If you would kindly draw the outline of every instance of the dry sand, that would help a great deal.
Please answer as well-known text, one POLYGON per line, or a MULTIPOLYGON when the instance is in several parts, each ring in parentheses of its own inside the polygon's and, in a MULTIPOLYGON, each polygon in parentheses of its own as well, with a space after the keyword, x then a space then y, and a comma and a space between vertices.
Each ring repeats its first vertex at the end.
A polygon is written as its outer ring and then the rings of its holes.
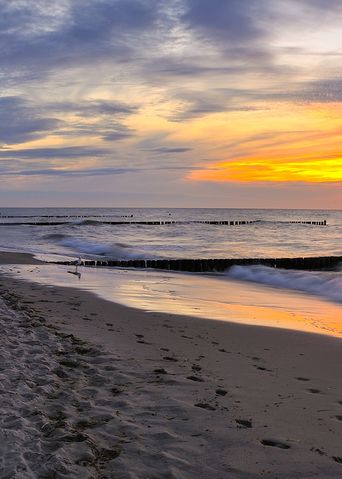
POLYGON ((342 478, 342 392, 341 375, 342 351, 340 339, 285 330, 240 325, 216 321, 140 311, 102 300, 90 293, 68 288, 46 287, 2 276, 0 280, 1 293, 9 309, 4 307, 0 316, 1 338, 1 381, 0 478, 58 478, 168 479, 289 478, 342 478))

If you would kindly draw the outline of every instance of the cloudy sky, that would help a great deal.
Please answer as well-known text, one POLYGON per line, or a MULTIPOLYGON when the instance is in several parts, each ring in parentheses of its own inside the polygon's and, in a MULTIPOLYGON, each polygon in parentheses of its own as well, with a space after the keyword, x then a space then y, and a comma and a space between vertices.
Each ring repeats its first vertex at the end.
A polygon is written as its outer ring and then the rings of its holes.
POLYGON ((342 1, 335 0, 0 0, 0 203, 4 206, 134 206, 342 208, 342 34, 342 1))

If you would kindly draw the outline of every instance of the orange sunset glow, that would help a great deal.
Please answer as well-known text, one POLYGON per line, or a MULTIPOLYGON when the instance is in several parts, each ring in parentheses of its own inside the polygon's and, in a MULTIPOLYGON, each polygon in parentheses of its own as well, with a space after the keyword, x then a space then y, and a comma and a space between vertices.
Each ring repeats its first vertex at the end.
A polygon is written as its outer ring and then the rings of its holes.
POLYGON ((22 1, 18 7, 16 2, 4 2, 4 18, 10 19, 3 32, 4 47, 0 52, 0 199, 4 205, 23 204, 29 196, 31 205, 53 205, 57 202, 79 205, 153 206, 200 207, 265 207, 271 203, 283 208, 338 208, 338 199, 342 200, 342 125, 341 121, 342 83, 339 66, 342 43, 340 32, 341 15, 337 1, 328 9, 319 0, 277 1, 172 0, 165 3, 152 0, 104 0, 98 3, 91 0, 81 7, 68 0, 59 5, 22 1), (253 187, 253 200, 249 196, 249 187, 253 187))
POLYGON ((262 181, 281 182, 293 182, 297 181, 318 183, 323 182, 337 182, 341 180, 342 162, 342 158, 320 160, 300 160, 288 158, 273 159, 257 158, 247 158, 243 160, 233 160, 229 162, 220 162, 202 170, 192 172, 189 176, 190 180, 225 182, 229 181, 246 182, 262 181))

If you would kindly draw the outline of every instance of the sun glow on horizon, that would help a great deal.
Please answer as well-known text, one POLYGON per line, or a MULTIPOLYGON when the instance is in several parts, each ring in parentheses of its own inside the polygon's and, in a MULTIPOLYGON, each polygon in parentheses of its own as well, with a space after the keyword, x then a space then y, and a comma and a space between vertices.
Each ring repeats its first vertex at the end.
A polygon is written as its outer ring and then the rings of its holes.
POLYGON ((338 182, 342 181, 342 156, 335 158, 322 160, 318 159, 311 160, 285 159, 274 160, 271 158, 246 158, 246 159, 227 162, 219 162, 200 170, 192 171, 187 179, 197 181, 228 182, 306 182, 315 183, 338 182))

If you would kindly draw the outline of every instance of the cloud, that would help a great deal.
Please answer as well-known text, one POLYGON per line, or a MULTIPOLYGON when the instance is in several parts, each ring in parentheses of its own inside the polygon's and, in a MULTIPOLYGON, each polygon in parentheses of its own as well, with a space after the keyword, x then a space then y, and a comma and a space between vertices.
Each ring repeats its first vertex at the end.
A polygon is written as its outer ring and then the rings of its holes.
POLYGON ((132 55, 136 46, 136 39, 140 38, 140 46, 143 40, 141 34, 150 30, 155 24, 157 18, 158 6, 156 1, 152 0, 63 0, 57 4, 48 0, 12 2, 1 0, 0 41, 0 69, 4 71, 9 68, 14 78, 18 75, 28 79, 34 79, 62 67, 74 68, 79 65, 91 63, 95 64, 105 59, 126 62, 132 55))
POLYGON ((212 0, 209 2, 206 0, 187 0, 184 4, 188 7, 186 12, 183 16, 183 20, 189 28, 195 31, 209 40, 213 40, 217 42, 237 45, 252 43, 266 36, 266 32, 258 23, 258 17, 263 14, 265 3, 263 0, 230 0, 226 1, 218 0, 212 0))
POLYGON ((99 132, 103 140, 107 141, 114 142, 126 139, 131 137, 135 135, 134 131, 121 125, 113 125, 111 129, 109 129, 106 131, 99 132))
POLYGON ((76 147, 57 147, 45 148, 13 149, 0 149, 0 158, 34 159, 67 159, 87 157, 102 157, 114 152, 104 148, 92 148, 85 146, 78 146, 76 147))
POLYGON ((33 105, 28 101, 20 97, 12 96, 0 97, 0 142, 6 144, 21 143, 38 138, 44 135, 48 132, 53 131, 60 127, 63 122, 55 118, 49 117, 44 115, 40 108, 33 105))
POLYGON ((139 108, 137 105, 111 100, 85 100, 83 99, 78 102, 61 102, 47 103, 42 106, 47 114, 51 113, 61 117, 69 116, 68 122, 64 124, 62 129, 54 134, 65 137, 75 136, 92 137, 96 136, 106 141, 119 141, 134 136, 135 132, 134 129, 128 127, 124 124, 124 120, 129 116, 137 113, 139 108))
POLYGON ((165 154, 171 154, 188 152, 192 150, 192 148, 184 147, 157 147, 152 149, 149 151, 154 152, 160 154, 160 153, 165 154))
POLYGON ((179 92, 178 97, 180 104, 168 118, 171 121, 181 122, 213 113, 228 112, 245 112, 272 109, 277 108, 276 104, 281 102, 301 104, 320 103, 338 103, 342 102, 342 80, 338 78, 303 81, 294 81, 289 84, 285 84, 281 83, 268 89, 242 88, 207 88, 206 91, 191 91, 191 90, 179 92))
POLYGON ((293 100, 301 101, 311 103, 342 102, 342 80, 338 78, 338 79, 333 78, 331 79, 317 80, 303 83, 294 95, 292 95, 293 100))
POLYGON ((336 11, 341 11, 342 13, 342 6, 340 0, 299 0, 301 1, 296 3, 298 4, 298 3, 313 9, 320 11, 322 10, 327 11, 331 13, 336 13, 336 11))
POLYGON ((64 169, 51 168, 18 170, 9 170, 2 172, 2 175, 13 176, 50 176, 54 177, 58 176, 69 177, 77 177, 118 175, 129 173, 133 173, 139 170, 132 168, 119 168, 109 167, 107 168, 74 169, 70 170, 64 169))
MULTIPOLYGON (((136 107, 117 102, 92 101, 79 104, 74 103, 42 104, 38 105, 21 97, 9 96, 0 98, 0 142, 4 144, 17 144, 43 137, 50 133, 66 136, 71 135, 78 136, 83 135, 98 136, 110 141, 126 138, 133 135, 134 131, 127 127, 118 120, 137 111, 136 107), (61 117, 66 114, 80 115, 77 121, 64 121, 57 117, 61 117), (89 126, 89 119, 91 119, 96 123, 89 126)), ((58 154, 58 150, 50 149, 50 153, 58 154)), ((78 149, 69 149, 70 152, 78 149)), ((68 151, 61 149, 62 153, 68 151)))
MULTIPOLYGON (((173 0, 165 2, 157 0, 15 0, 0 0, 0 87, 3 95, 0 99, 0 166, 3 176, 9 177, 23 189, 33 183, 52 184, 55 176, 56 190, 67 190, 65 178, 72 177, 70 195, 75 194, 74 177, 83 177, 83 184, 89 184, 83 195, 91 194, 93 176, 101 176, 100 190, 108 177, 108 191, 112 191, 113 175, 121 175, 117 183, 129 185, 127 196, 137 194, 138 189, 152 195, 153 188, 146 189, 144 181, 150 181, 155 171, 161 193, 153 192, 158 201, 169 183, 176 194, 187 171, 200 172, 206 168, 192 165, 211 164, 210 173, 219 169, 214 166, 227 157, 237 160, 258 157, 274 148, 278 152, 298 143, 298 157, 307 146, 315 150, 315 143, 330 144, 330 149, 338 150, 338 119, 335 105, 328 126, 323 119, 310 123, 313 108, 305 108, 306 104, 321 103, 327 112, 329 102, 341 102, 342 85, 334 55, 340 55, 339 26, 342 5, 339 0, 173 0), (22 143, 40 139, 41 148, 29 148, 22 143), (33 175, 36 181, 24 180, 33 175), (204 118, 203 122, 190 120, 204 118), (290 114, 293 103, 294 116, 290 114)), ((204 201, 216 192, 217 182, 204 201)), ((266 175, 269 165, 263 165, 263 171, 266 175)), ((328 148, 319 150, 323 155, 328 148)))
POLYGON ((93 116, 113 116, 120 117, 136 113, 138 110, 138 106, 133 104, 129 104, 118 101, 110 100, 81 100, 78 102, 62 102, 48 103, 44 106, 49 110, 61 113, 72 113, 87 118, 93 116))
POLYGON ((293 81, 290 85, 281 85, 265 91, 247 90, 249 89, 241 90, 235 89, 235 95, 250 101, 263 102, 269 102, 267 103, 283 101, 298 103, 319 103, 342 102, 342 80, 339 78, 333 77, 335 78, 329 78, 314 80, 293 81))

